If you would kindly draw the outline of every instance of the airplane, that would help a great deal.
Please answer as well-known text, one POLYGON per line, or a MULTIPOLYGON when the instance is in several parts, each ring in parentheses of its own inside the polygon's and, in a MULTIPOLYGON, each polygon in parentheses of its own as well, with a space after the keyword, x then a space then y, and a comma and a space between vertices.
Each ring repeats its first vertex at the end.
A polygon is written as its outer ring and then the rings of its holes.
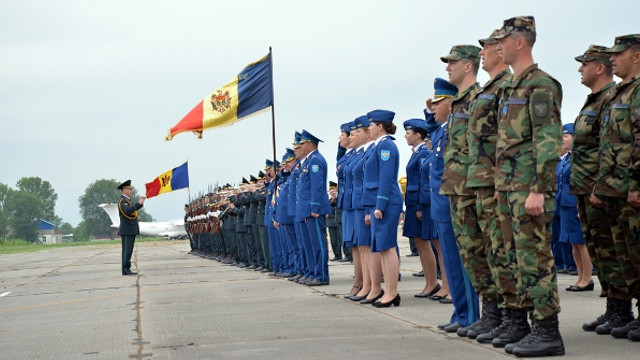
MULTIPOLYGON (((180 239, 188 237, 185 229, 183 220, 173 220, 175 221, 163 222, 139 222, 140 235, 157 236, 161 236, 170 239, 180 239)), ((120 222, 117 204, 108 203, 97 205, 107 213, 112 223, 111 228, 119 228, 119 222, 120 222)))

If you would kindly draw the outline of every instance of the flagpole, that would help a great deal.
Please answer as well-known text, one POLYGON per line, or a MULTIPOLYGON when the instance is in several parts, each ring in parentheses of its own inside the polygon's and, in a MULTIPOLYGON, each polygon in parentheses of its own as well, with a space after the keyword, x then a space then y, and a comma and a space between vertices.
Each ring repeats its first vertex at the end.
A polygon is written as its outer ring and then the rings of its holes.
POLYGON ((272 129, 272 140, 273 156, 274 172, 275 178, 274 180, 277 185, 277 169, 275 165, 277 160, 276 155, 276 144, 275 121, 275 111, 274 96, 273 73, 273 63, 272 48, 270 45, 269 50, 270 63, 271 83, 271 99, 272 129))

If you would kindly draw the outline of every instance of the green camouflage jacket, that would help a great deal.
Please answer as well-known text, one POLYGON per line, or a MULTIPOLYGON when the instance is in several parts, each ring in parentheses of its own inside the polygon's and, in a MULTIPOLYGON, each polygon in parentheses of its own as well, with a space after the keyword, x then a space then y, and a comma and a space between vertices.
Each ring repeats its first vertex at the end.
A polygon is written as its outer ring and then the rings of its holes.
POLYGON ((600 91, 588 95, 584 105, 574 123, 574 130, 573 143, 571 155, 571 167, 570 190, 571 194, 591 194, 593 190, 599 167, 599 154, 600 134, 604 119, 603 113, 604 105, 615 83, 611 82, 603 87, 600 91))
POLYGON ((593 193, 600 196, 621 197, 626 197, 628 192, 640 190, 639 186, 640 166, 640 91, 640 73, 629 80, 621 83, 613 89, 610 100, 604 107, 604 121, 600 145, 600 166, 593 193))
POLYGON ((533 64, 517 77, 513 76, 505 86, 500 101, 500 112, 497 143, 496 164, 496 191, 524 191, 540 193, 555 191, 555 170, 561 151, 562 127, 560 112, 562 97, 562 88, 559 82, 533 64))
POLYGON ((499 91, 507 82, 510 78, 511 72, 507 69, 486 83, 477 96, 471 108, 471 114, 467 136, 467 141, 469 149, 469 167, 467 177, 467 188, 488 187, 494 187, 495 183, 495 158, 497 134, 497 128, 499 91))
POLYGON ((466 187, 467 174, 469 163, 469 149, 467 145, 467 132, 470 115, 470 107, 480 89, 479 83, 475 83, 464 91, 460 92, 453 97, 452 108, 447 127, 447 138, 445 152, 445 166, 440 189, 440 194, 445 195, 461 195, 474 196, 474 191, 466 187))

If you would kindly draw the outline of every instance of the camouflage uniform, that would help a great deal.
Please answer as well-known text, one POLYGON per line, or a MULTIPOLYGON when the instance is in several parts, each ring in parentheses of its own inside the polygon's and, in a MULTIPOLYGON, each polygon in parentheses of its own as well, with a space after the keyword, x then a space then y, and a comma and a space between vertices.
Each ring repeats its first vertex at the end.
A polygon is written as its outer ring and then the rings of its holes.
POLYGON ((533 311, 533 315, 538 321, 553 316, 560 311, 557 289, 557 278, 550 243, 551 221, 555 207, 553 194, 555 186, 554 172, 561 150, 561 130, 560 109, 562 98, 562 91, 560 83, 538 68, 537 64, 533 64, 505 85, 500 102, 496 162, 496 189, 499 193, 498 204, 499 221, 507 248, 511 245, 515 247, 517 264, 509 264, 515 267, 516 288, 518 292, 520 303, 517 308, 533 311), (537 216, 528 215, 525 208, 525 199, 532 192, 544 194, 544 213, 537 216))
MULTIPOLYGON (((475 83, 463 91, 458 92, 453 98, 452 108, 447 127, 447 142, 445 148, 445 166, 440 189, 440 195, 449 195, 453 229, 456 236, 458 249, 467 274, 476 292, 482 294, 491 292, 486 286, 495 287, 490 274, 486 261, 477 261, 482 249, 471 245, 479 245, 471 239, 477 239, 480 233, 476 213, 474 189, 468 189, 466 185, 469 162, 469 149, 467 145, 467 134, 470 115, 470 107, 480 89, 479 83, 475 83)), ((466 60, 479 62, 479 47, 471 45, 457 45, 452 48, 450 55, 441 58, 442 62, 466 60)), ((483 253, 480 259, 484 260, 483 253)))
MULTIPOLYGON (((610 100, 604 107, 604 122, 599 150, 601 155, 600 166, 593 193, 600 198, 607 200, 606 214, 618 214, 610 218, 612 235, 615 248, 630 295, 635 298, 640 298, 640 209, 633 207, 627 203, 627 193, 637 193, 640 189, 640 72, 627 81, 622 82, 613 89, 610 100)), ((619 46, 618 38, 615 44, 619 46)), ((615 45, 612 50, 617 50, 615 45)))
MULTIPOLYGON (((578 211, 580 216, 584 238, 604 295, 609 298, 624 299, 629 298, 628 291, 616 253, 611 235, 609 217, 604 209, 591 205, 589 198, 592 192, 598 171, 599 157, 600 132, 603 126, 603 107, 615 83, 611 82, 597 92, 589 94, 574 124, 573 150, 571 154, 571 169, 570 190, 572 194, 578 195, 578 211)), ((596 60, 610 63, 609 56, 605 52, 606 48, 592 45, 583 55, 575 58, 579 62, 591 61, 596 60)))
POLYGON ((471 239, 469 247, 477 250, 469 260, 471 267, 485 272, 481 274, 476 273, 476 278, 479 284, 479 291, 487 298, 497 300, 502 308, 505 299, 512 304, 516 304, 517 293, 515 287, 515 281, 512 274, 508 269, 509 259, 515 260, 515 249, 510 249, 511 256, 507 255, 497 219, 496 204, 494 197, 495 187, 495 159, 497 128, 497 106, 500 88, 509 80, 511 72, 507 69, 488 81, 481 90, 472 106, 467 137, 467 141, 469 149, 469 165, 466 186, 476 191, 475 203, 477 222, 480 229, 479 235, 471 239))

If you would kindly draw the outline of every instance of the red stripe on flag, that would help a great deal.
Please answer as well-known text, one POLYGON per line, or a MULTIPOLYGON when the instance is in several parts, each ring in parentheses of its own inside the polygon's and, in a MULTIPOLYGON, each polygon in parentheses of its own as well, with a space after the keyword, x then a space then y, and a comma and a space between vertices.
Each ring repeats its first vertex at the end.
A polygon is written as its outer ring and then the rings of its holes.
POLYGON ((190 111, 177 125, 170 129, 170 137, 172 137, 179 133, 189 131, 203 131, 203 100, 190 111))
POLYGON ((146 197, 149 198, 153 197, 158 195, 161 188, 161 183, 159 178, 155 178, 152 182, 148 183, 145 184, 146 188, 146 197))

